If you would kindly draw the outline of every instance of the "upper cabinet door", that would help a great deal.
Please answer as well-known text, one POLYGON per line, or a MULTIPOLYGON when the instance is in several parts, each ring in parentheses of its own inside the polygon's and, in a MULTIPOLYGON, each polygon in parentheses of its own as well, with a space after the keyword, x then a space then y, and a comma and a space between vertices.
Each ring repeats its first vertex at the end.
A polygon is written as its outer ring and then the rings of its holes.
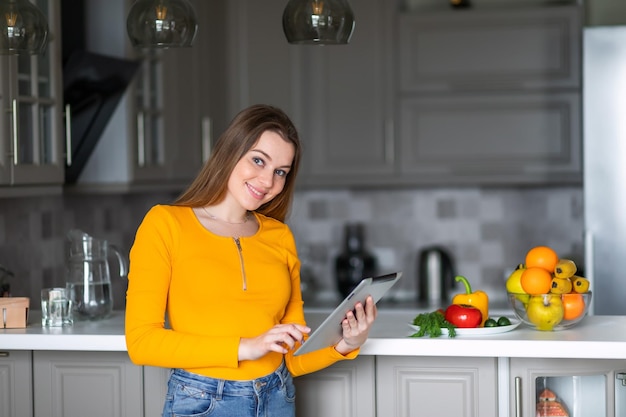
POLYGON ((399 57, 401 90, 408 92, 438 92, 467 90, 484 91, 535 88, 576 88, 580 86, 580 29, 581 25, 580 6, 560 6, 522 9, 473 10, 466 12, 411 14, 402 14, 399 19, 399 57))
POLYGON ((470 94, 406 99, 402 101, 400 131, 402 152, 401 161, 403 173, 417 184, 458 185, 489 184, 519 184, 580 183, 582 165, 579 96, 575 93, 529 93, 525 94, 478 95, 470 94))
POLYGON ((228 4, 229 42, 227 63, 230 69, 228 74, 229 108, 231 117, 244 108, 254 104, 269 104, 279 107, 289 114, 293 119, 297 119, 300 95, 299 91, 301 78, 299 60, 306 47, 289 45, 283 33, 282 24, 282 14, 287 2, 283 0, 229 0, 228 4))
POLYGON ((49 29, 49 43, 43 55, 10 55, 0 57, 0 73, 2 80, 0 87, 0 102, 3 111, 0 115, 0 185, 39 185, 62 184, 64 180, 63 121, 60 40, 60 0, 38 0, 34 2, 48 19, 49 29))
POLYGON ((363 0, 350 2, 357 22, 349 45, 310 47, 306 49, 306 63, 302 69, 302 92, 304 113, 302 134, 305 151, 305 167, 300 183, 310 185, 340 185, 369 184, 372 178, 380 175, 388 177, 393 174, 396 164, 396 152, 393 131, 393 115, 392 111, 393 91, 391 58, 392 28, 394 4, 386 0, 363 0))

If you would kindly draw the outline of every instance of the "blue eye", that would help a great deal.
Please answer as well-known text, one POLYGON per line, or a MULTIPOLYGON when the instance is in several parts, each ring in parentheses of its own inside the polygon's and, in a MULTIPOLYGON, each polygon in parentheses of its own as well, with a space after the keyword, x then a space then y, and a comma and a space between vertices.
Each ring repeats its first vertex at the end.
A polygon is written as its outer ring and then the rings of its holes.
POLYGON ((287 174, 287 172, 283 170, 279 170, 281 169, 275 171, 276 175, 278 175, 280 177, 285 177, 287 174))
POLYGON ((264 163, 263 159, 257 157, 253 157, 252 159, 255 164, 258 165, 262 165, 260 166, 264 165, 264 163))

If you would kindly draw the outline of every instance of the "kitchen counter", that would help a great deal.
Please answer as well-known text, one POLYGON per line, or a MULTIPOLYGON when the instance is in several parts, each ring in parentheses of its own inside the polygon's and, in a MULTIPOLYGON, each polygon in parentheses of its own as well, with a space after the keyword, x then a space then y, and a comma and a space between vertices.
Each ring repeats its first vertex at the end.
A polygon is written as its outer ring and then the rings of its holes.
MULTIPOLYGON (((589 316, 573 329, 551 332, 542 332, 529 329, 522 324, 511 332, 481 336, 465 336, 432 338, 428 337, 416 338, 407 337, 415 332, 408 325, 418 312, 411 310, 381 310, 368 340, 362 348, 361 355, 403 356, 506 357, 626 359, 626 316, 589 316)), ((118 310, 108 319, 95 322, 75 322, 73 326, 64 328, 43 328, 39 322, 40 312, 32 311, 29 320, 29 327, 22 329, 0 329, 0 350, 51 350, 74 351, 127 351, 124 336, 124 313, 118 310)), ((306 309, 307 323, 313 328, 320 324, 329 312, 325 309, 306 309)))

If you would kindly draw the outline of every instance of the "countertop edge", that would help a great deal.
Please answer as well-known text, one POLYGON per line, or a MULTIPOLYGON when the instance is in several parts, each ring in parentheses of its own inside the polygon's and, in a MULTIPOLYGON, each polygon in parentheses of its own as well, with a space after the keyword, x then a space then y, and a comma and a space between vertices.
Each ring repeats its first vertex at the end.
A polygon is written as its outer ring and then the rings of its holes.
MULTIPOLYGON (((410 312, 380 312, 367 342, 362 346, 360 355, 370 356, 491 357, 555 358, 590 359, 626 359, 626 316, 589 316, 573 329, 551 332, 540 332, 521 326, 510 332, 486 336, 466 336, 430 338, 409 338, 413 330, 407 325, 412 318, 410 312)), ((79 322, 68 328, 43 328, 36 323, 23 329, 0 329, 0 350, 83 351, 127 351, 124 330, 124 315, 122 311, 110 318, 99 322, 79 322)), ((326 317, 326 312, 307 312, 307 321, 313 329, 326 317)))

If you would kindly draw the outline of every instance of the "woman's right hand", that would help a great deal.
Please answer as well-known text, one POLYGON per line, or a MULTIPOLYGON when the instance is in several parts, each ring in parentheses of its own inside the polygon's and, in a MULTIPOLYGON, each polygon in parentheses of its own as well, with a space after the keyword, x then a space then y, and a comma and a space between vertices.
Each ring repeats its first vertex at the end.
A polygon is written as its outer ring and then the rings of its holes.
POLYGON ((271 351, 285 354, 295 346, 296 342, 302 342, 305 334, 308 334, 311 330, 309 327, 297 324, 277 324, 266 332, 254 338, 241 338, 239 346, 238 355, 239 360, 255 360, 261 358, 271 351))

